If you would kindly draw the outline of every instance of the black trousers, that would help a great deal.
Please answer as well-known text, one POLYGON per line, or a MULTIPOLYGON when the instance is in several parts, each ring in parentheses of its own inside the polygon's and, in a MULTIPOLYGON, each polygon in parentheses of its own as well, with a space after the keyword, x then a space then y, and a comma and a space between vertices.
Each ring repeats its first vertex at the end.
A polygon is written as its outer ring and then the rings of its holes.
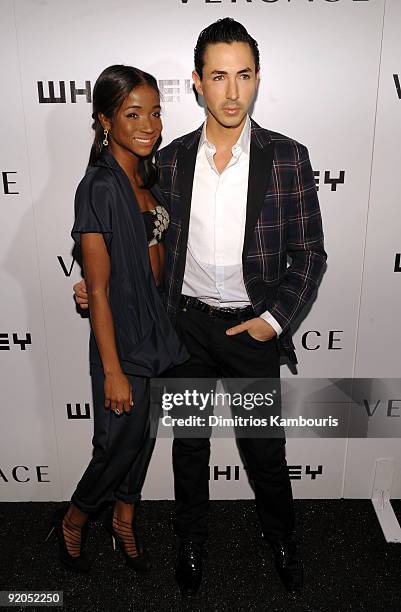
POLYGON ((149 438, 149 378, 127 375, 133 391, 134 405, 129 413, 124 413, 119 416, 104 406, 104 379, 103 370, 92 366, 91 378, 92 382, 94 424, 93 447, 93 456, 70 500, 82 511, 88 513, 95 511, 105 502, 119 500, 129 503, 135 503, 140 500, 142 488, 156 439, 149 438))
MULTIPOLYGON (((233 336, 226 336, 225 331, 239 322, 228 321, 211 316, 201 311, 189 308, 178 313, 177 330, 192 357, 186 363, 171 370, 167 375, 176 378, 280 378, 279 355, 276 338, 263 342, 254 339, 246 332, 233 336)), ((247 473, 254 486, 256 505, 264 536, 270 541, 290 537, 294 528, 294 514, 292 492, 285 456, 285 438, 245 438, 236 439, 247 469, 247 473)), ((206 438, 174 438, 173 445, 173 461, 176 507, 174 526, 179 538, 204 542, 208 534, 209 476, 210 440, 206 438)))

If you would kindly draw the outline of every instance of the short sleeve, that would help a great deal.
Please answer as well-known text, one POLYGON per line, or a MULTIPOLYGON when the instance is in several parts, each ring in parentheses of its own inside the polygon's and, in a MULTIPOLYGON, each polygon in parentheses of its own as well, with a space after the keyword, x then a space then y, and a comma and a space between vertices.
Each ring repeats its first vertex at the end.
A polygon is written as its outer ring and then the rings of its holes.
POLYGON ((79 246, 81 233, 99 233, 103 234, 107 246, 109 246, 112 235, 112 203, 113 199, 110 187, 105 180, 99 177, 86 175, 82 180, 77 189, 75 196, 75 221, 70 235, 79 246))

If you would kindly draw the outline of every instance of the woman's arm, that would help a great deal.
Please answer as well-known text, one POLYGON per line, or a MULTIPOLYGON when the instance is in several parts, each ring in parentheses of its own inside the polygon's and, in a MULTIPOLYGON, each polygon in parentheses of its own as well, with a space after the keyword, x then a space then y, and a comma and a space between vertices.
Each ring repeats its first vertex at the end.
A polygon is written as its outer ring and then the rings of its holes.
POLYGON ((102 362, 105 376, 104 390, 105 394, 105 407, 115 410, 130 412, 132 404, 132 391, 128 379, 122 371, 116 347, 114 325, 108 298, 108 294, 110 271, 110 260, 102 233, 81 233, 81 246, 91 320, 93 330, 102 362))

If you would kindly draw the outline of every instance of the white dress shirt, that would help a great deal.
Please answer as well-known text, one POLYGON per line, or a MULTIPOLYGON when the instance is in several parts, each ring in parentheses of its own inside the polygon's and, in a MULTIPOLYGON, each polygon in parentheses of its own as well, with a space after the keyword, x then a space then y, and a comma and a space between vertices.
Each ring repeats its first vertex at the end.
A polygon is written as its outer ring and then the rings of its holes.
MULTIPOLYGON (((214 160, 216 147, 207 140, 205 121, 198 148, 193 183, 186 263, 182 291, 184 295, 192 296, 212 306, 237 308, 251 305, 244 283, 242 264, 242 254, 245 230, 250 152, 251 123, 248 115, 244 127, 238 140, 232 148, 232 158, 222 172, 218 172, 214 160)), ((269 311, 259 315, 271 325, 278 335, 283 329, 269 311)))

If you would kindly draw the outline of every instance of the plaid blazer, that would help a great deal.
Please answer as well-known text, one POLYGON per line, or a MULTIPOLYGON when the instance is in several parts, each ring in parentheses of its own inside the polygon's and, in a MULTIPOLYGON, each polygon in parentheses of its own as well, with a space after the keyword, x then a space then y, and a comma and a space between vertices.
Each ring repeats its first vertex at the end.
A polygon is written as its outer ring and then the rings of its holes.
MULTIPOLYGON (((262 128, 251 119, 250 161, 245 234, 242 257, 244 282, 251 303, 258 316, 268 309, 284 330, 278 339, 281 352, 297 363, 291 336, 291 323, 311 298, 317 287, 327 257, 324 250, 322 225, 316 186, 306 147, 288 137, 262 128), (288 266, 287 257, 291 260, 288 266)), ((193 180, 198 146, 203 126, 196 130, 175 140, 156 154, 159 177, 159 185, 170 213, 170 228, 166 235, 165 287, 167 311, 173 323, 178 309, 185 267, 193 180)))

